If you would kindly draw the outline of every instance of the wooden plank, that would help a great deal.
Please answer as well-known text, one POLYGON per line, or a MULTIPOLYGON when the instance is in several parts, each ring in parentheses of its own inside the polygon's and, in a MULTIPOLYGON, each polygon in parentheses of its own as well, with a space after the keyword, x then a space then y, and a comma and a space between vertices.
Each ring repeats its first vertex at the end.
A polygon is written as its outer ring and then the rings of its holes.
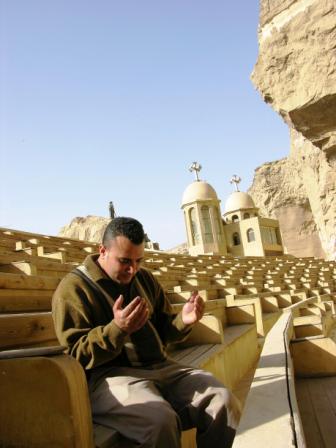
MULTIPOLYGON (((38 263, 48 262, 52 262, 50 258, 49 257, 35 256, 34 256, 22 251, 18 252, 10 253, 0 253, 0 265, 2 264, 6 264, 17 261, 27 262, 31 262, 35 264, 38 263)), ((58 262, 53 262, 56 263, 60 263, 58 262)))
POLYGON ((249 331, 256 326, 252 324, 245 324, 243 325, 235 325, 227 327, 224 328, 224 345, 226 346, 230 344, 235 340, 239 338, 240 336, 249 331))
POLYGON ((300 380, 302 379, 296 381, 295 385, 296 393, 300 415, 307 445, 307 448, 323 448, 323 440, 317 422, 310 396, 309 392, 308 383, 309 380, 300 380))
POLYGON ((52 290, 28 290, 4 289, 0 289, 0 313, 13 313, 18 312, 41 311, 51 311, 51 303, 53 292, 52 290))
POLYGON ((59 346, 38 347, 32 348, 20 349, 8 350, 0 351, 0 360, 5 359, 10 359, 21 358, 41 356, 53 356, 63 354, 65 350, 65 347, 58 345, 59 346))
MULTIPOLYGON (((187 356, 184 357, 180 362, 181 362, 187 365, 191 365, 195 367, 197 367, 198 366, 197 361, 199 358, 204 358, 204 354, 208 352, 209 348, 209 344, 207 344, 203 345, 195 346, 195 350, 187 356)), ((210 343, 210 347, 214 346, 210 343)))
POLYGON ((336 377, 324 378, 304 379, 296 381, 296 387, 299 407, 303 425, 306 436, 308 448, 322 447, 327 448, 331 448, 335 447, 336 433, 336 414, 335 409, 336 387, 336 377))
POLYGON ((29 276, 16 274, 4 273, 0 273, 0 288, 19 289, 36 289, 55 290, 59 282, 58 278, 49 277, 45 276, 29 276))
POLYGON ((193 347, 190 347, 182 349, 175 349, 170 352, 169 351, 169 356, 173 359, 178 362, 181 362, 181 360, 193 353, 196 349, 198 347, 194 346, 191 346, 193 347))
POLYGON ((233 391, 234 395, 238 398, 243 408, 251 386, 251 384, 253 380, 256 368, 255 364, 253 367, 249 369, 239 381, 236 385, 233 391))
POLYGON ((324 383, 323 379, 317 378, 315 379, 311 379, 308 384, 310 394, 314 408, 315 413, 318 424, 324 443, 325 448, 334 448, 336 444, 336 416, 331 406, 330 407, 330 402, 325 390, 324 383))
POLYGON ((208 361, 212 358, 220 354, 224 351, 224 347, 223 344, 208 344, 203 351, 201 351, 197 353, 195 353, 195 357, 193 359, 190 364, 195 367, 201 367, 208 361))
POLYGON ((8 239, 4 238, 0 238, 0 246, 6 248, 10 249, 14 251, 15 251, 15 241, 8 239))
MULTIPOLYGON (((173 351, 170 355, 174 360, 180 363, 197 367, 200 365, 200 360, 204 360, 209 358, 209 354, 211 353, 213 354, 212 350, 214 349, 214 344, 206 344, 202 345, 196 345, 189 348, 173 351)), ((220 343, 215 345, 221 347, 220 343)))
POLYGON ((323 379, 326 394, 329 400, 331 406, 336 417, 336 377, 329 377, 323 379))
POLYGON ((55 332, 51 314, 50 312, 42 312, 38 313, 33 313, 0 315, 0 349, 16 348, 20 348, 32 346, 51 345, 51 344, 56 345, 57 338, 55 332))
POLYGON ((4 264, 8 264, 13 262, 14 261, 28 261, 32 258, 31 255, 24 254, 21 252, 17 253, 16 251, 15 253, 9 254, 0 254, 0 266, 4 264))

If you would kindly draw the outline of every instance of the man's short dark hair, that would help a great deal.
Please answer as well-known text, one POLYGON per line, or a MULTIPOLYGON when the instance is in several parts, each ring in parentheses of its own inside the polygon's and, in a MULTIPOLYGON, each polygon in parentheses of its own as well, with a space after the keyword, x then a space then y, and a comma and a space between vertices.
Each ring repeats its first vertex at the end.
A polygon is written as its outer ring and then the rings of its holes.
POLYGON ((102 243, 106 248, 110 242, 118 236, 123 236, 127 238, 134 244, 139 245, 145 241, 145 235, 143 227, 141 223, 134 218, 126 217, 116 217, 108 224, 105 230, 103 236, 102 243))

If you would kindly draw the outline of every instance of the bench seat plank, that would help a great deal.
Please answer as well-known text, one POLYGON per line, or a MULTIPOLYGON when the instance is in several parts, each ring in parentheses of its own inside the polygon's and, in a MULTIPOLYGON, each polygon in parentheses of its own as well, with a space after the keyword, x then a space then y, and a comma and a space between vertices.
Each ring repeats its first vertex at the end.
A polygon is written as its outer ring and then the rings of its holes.
POLYGON ((51 304, 52 296, 53 292, 49 290, 19 289, 0 289, 0 313, 13 313, 22 312, 45 311, 51 311, 51 304))
POLYGON ((50 290, 54 291, 58 285, 60 280, 56 278, 45 276, 29 276, 22 274, 18 274, 6 273, 0 272, 0 289, 39 289, 50 290))
POLYGON ((0 349, 19 348, 31 346, 52 345, 57 345, 58 343, 51 315, 51 312, 38 312, 34 313, 0 314, 0 349))

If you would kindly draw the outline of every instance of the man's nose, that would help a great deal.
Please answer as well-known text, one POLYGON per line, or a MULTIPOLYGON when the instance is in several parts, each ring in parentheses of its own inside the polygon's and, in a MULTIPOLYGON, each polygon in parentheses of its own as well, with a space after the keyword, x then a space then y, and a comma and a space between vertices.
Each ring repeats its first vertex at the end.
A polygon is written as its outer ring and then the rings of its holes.
POLYGON ((128 272, 132 274, 135 274, 137 271, 137 263, 131 261, 128 266, 128 272))

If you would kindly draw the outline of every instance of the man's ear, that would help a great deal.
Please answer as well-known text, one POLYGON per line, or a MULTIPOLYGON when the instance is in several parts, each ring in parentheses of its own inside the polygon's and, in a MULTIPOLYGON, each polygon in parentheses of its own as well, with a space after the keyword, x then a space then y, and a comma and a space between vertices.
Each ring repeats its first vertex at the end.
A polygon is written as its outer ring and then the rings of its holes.
POLYGON ((100 244, 99 247, 99 254, 103 256, 105 255, 106 251, 106 247, 104 245, 100 244))

